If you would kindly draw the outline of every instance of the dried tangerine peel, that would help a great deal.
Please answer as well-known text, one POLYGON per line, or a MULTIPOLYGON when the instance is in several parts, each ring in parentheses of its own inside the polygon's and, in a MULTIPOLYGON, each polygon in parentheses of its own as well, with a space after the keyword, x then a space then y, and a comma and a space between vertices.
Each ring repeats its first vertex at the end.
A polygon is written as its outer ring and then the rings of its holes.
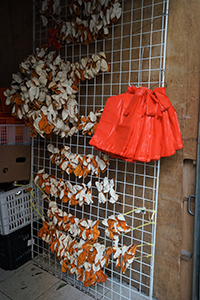
MULTIPOLYGON (((82 238, 77 239, 77 235, 73 237, 71 229, 75 224, 79 224, 88 231, 87 225, 90 224, 90 228, 96 229, 99 223, 98 221, 93 222, 85 219, 79 220, 72 215, 65 212, 58 208, 57 203, 53 201, 49 203, 49 208, 47 214, 50 219, 49 223, 44 220, 43 227, 39 230, 38 234, 44 241, 50 245, 51 251, 56 253, 62 267, 63 272, 69 271, 70 274, 76 274, 78 280, 82 281, 86 287, 100 282, 104 282, 107 278, 102 269, 103 267, 108 265, 112 254, 114 259, 116 259, 116 267, 120 266, 123 274, 132 262, 133 262, 137 248, 135 244, 128 246, 118 247, 118 237, 114 236, 113 245, 107 248, 95 240, 91 240, 91 236, 84 240, 82 238), (66 224, 70 225, 68 228, 69 231, 63 231, 66 224)), ((111 216, 110 220, 120 220, 121 216, 118 218, 111 216)), ((114 226, 113 222, 109 222, 110 226, 114 226)))
POLYGON ((131 229, 131 227, 127 225, 123 215, 113 216, 115 215, 113 215, 108 218, 109 219, 104 219, 102 223, 107 227, 106 232, 107 236, 108 236, 112 239, 117 235, 127 232, 131 229))
MULTIPOLYGON (((95 285, 96 283, 103 282, 108 278, 103 272, 103 267, 108 265, 110 257, 114 252, 113 247, 105 248, 105 246, 95 242, 79 240, 72 238, 69 234, 64 234, 58 230, 50 223, 44 222, 43 226, 40 230, 38 234, 46 243, 50 244, 50 248, 52 252, 56 252, 58 258, 62 267, 61 271, 65 272, 67 271, 71 274, 76 274, 78 280, 83 282, 85 286, 95 285)), ((117 266, 121 266, 122 272, 125 272, 127 268, 134 259, 134 257, 137 247, 136 245, 132 245, 128 247, 126 246, 122 246, 121 254, 117 258, 117 266)))
MULTIPOLYGON (((34 137, 39 134, 43 137, 54 133, 63 137, 71 136, 77 133, 78 129, 82 130, 84 134, 92 134, 96 122, 92 122, 88 120, 86 124, 82 124, 78 112, 78 107, 76 95, 79 91, 77 85, 82 78, 79 70, 82 70, 83 76, 87 76, 83 79, 91 79, 98 75, 104 69, 96 67, 95 73, 88 74, 92 64, 94 63, 92 56, 84 59, 79 63, 64 62, 56 52, 51 52, 47 54, 47 46, 36 49, 36 54, 29 55, 20 65, 20 71, 16 74, 12 74, 13 80, 11 87, 4 92, 6 99, 6 105, 12 105, 12 115, 21 119, 24 118, 27 126, 31 128, 31 136, 34 137)), ((103 59, 107 63, 105 58, 98 54, 99 62, 103 59)), ((91 114, 99 115, 98 111, 91 114)))
POLYGON ((90 190, 91 182, 87 182, 89 183, 87 185, 83 183, 79 185, 79 184, 72 185, 69 181, 64 182, 62 179, 58 179, 53 176, 54 175, 49 175, 46 173, 38 173, 34 180, 40 187, 45 193, 52 196, 53 197, 58 197, 65 203, 69 202, 70 205, 75 205, 79 204, 81 206, 85 203, 89 204, 93 203, 93 197, 90 190))
POLYGON ((59 209, 55 201, 51 201, 49 204, 49 208, 47 214, 50 219, 50 220, 54 226, 59 226, 60 230, 67 231, 74 237, 78 237, 83 239, 85 240, 90 239, 90 241, 96 241, 98 238, 100 233, 97 227, 98 227, 99 221, 95 221, 83 219, 79 219, 74 216, 70 214, 63 213, 63 211, 59 209))
POLYGON ((105 38, 108 38, 109 32, 109 25, 117 21, 121 16, 122 11, 121 4, 119 0, 112 0, 108 2, 99 0, 95 1, 87 1, 73 0, 72 4, 69 5, 69 10, 72 18, 65 19, 64 16, 60 22, 60 15, 62 12, 60 4, 60 1, 53 0, 51 1, 43 1, 40 9, 41 17, 42 22, 43 26, 47 26, 49 18, 52 17, 56 24, 54 29, 56 38, 60 41, 68 44, 72 43, 76 44, 83 43, 87 45, 91 42, 97 39, 98 36, 101 35, 105 38), (84 21, 87 19, 87 22, 84 21))
POLYGON ((92 154, 82 156, 79 154, 74 154, 70 152, 70 148, 67 146, 65 146, 60 150, 52 145, 53 144, 48 144, 47 149, 49 152, 50 158, 52 163, 54 163, 60 167, 63 172, 64 170, 67 174, 71 174, 73 169, 74 174, 80 178, 83 176, 85 177, 89 174, 98 176, 99 172, 100 169, 102 171, 100 172, 105 172, 107 168, 107 165, 109 165, 109 160, 107 155, 103 154, 101 158, 97 156, 91 155, 92 154))

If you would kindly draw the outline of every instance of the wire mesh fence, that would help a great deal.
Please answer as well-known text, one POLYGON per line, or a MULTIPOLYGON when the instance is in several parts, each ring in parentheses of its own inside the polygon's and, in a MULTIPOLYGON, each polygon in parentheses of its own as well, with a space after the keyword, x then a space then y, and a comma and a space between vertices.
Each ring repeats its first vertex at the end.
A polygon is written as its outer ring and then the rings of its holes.
MULTIPOLYGON (((157 208, 160 162, 141 163, 139 162, 131 163, 118 159, 110 158, 109 165, 104 173, 99 172, 98 176, 89 174, 86 178, 79 178, 71 174, 64 173, 50 160, 46 145, 51 144, 60 149, 65 145, 69 146, 71 153, 77 153, 83 155, 93 154, 101 156, 99 152, 89 145, 90 136, 84 135, 79 132, 73 136, 62 139, 56 135, 48 139, 37 136, 32 143, 32 174, 34 178, 40 169, 44 169, 47 174, 51 174, 65 182, 69 180, 71 184, 87 184, 91 180, 91 192, 93 196, 93 203, 89 205, 85 204, 81 207, 77 205, 73 206, 62 202, 59 198, 51 199, 56 201, 58 206, 61 210, 71 214, 80 219, 102 220, 112 215, 123 214, 127 224, 134 229, 120 236, 119 246, 137 244, 138 246, 133 263, 122 273, 112 258, 104 271, 108 277, 104 283, 101 282, 93 286, 85 287, 83 283, 77 280, 75 275, 61 272, 61 266, 59 260, 46 243, 42 242, 37 233, 42 223, 41 219, 37 219, 33 224, 33 237, 35 241, 33 252, 35 262, 50 272, 69 282, 81 290, 98 299, 151 299, 153 294, 153 279, 157 208), (106 176, 109 180, 114 178, 114 189, 119 196, 118 201, 113 204, 108 201, 100 204, 96 183, 102 181, 106 176)), ((99 110, 103 108, 109 96, 126 92, 128 85, 144 86, 153 89, 164 85, 165 55, 167 27, 168 1, 145 0, 127 1, 121 1, 122 13, 121 17, 117 22, 110 25, 108 38, 99 37, 88 45, 80 44, 65 44, 60 51, 61 58, 72 63, 81 61, 81 58, 103 51, 110 65, 109 72, 100 74, 92 79, 79 83, 79 91, 77 95, 79 114, 87 116, 89 112, 99 110)), ((38 47, 46 43, 48 36, 48 29, 42 26, 39 10, 42 1, 38 1, 35 10, 34 33, 34 47, 38 47)), ((35 196, 40 203, 40 211, 44 216, 47 212, 49 203, 48 199, 44 198, 40 190, 36 188, 35 196)), ((106 233, 104 227, 100 221, 99 226, 100 234, 98 242, 108 247, 112 244, 106 233)), ((70 16, 69 7, 70 1, 61 1, 62 11, 66 16, 70 16)), ((49 26, 53 25, 53 21, 50 21, 49 26)))

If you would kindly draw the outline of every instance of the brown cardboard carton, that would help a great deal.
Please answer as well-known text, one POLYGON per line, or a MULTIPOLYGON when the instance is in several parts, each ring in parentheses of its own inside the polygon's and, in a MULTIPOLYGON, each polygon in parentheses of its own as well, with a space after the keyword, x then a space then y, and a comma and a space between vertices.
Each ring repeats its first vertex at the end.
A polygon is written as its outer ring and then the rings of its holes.
POLYGON ((31 148, 30 146, 18 145, 4 145, 0 146, 0 183, 5 182, 17 181, 24 180, 29 180, 30 178, 31 162, 30 156, 31 158, 31 148))

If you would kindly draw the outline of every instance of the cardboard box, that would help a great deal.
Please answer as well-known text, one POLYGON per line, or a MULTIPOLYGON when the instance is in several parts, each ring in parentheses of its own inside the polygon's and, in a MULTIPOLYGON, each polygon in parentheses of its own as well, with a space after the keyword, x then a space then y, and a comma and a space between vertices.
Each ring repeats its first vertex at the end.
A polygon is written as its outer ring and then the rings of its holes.
POLYGON ((15 181, 28 180, 30 179, 31 169, 31 146, 17 145, 1 145, 0 148, 0 183, 7 182, 15 181))

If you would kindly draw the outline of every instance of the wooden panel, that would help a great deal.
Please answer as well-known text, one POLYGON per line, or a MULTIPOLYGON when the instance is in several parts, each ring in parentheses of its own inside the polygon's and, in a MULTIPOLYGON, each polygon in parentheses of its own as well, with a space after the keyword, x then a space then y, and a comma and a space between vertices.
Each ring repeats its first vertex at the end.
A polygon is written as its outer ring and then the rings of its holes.
POLYGON ((200 22, 199 14, 200 8, 200 2, 197 0, 193 0, 189 2, 186 0, 172 0, 169 5, 169 22, 167 44, 166 73, 166 91, 177 112, 181 127, 184 142, 183 155, 184 159, 196 159, 196 149, 197 141, 198 121, 199 99, 199 83, 200 57, 199 53, 200 45, 200 30, 199 32, 200 22))
POLYGON ((199 97, 199 77, 200 57, 199 53, 200 39, 200 34, 199 30, 200 24, 199 14, 200 8, 200 2, 197 0, 193 0, 189 2, 184 0, 171 0, 169 4, 169 16, 167 46, 166 67, 166 76, 165 80, 166 92, 177 113, 179 120, 184 143, 184 149, 179 151, 173 157, 161 159, 161 167, 159 193, 158 216, 155 267, 154 296, 161 300, 176 299, 191 299, 191 287, 192 275, 191 260, 188 265, 187 262, 180 260, 180 252, 183 247, 186 251, 191 251, 192 241, 192 230, 193 226, 191 216, 188 216, 187 209, 187 203, 183 203, 183 196, 186 189, 188 194, 188 185, 195 184, 195 179, 194 170, 190 168, 185 171, 183 162, 185 158, 196 159, 196 154, 198 123, 199 97), (187 179, 183 179, 183 173, 187 172, 187 179), (190 177, 190 181, 186 180, 190 177))
POLYGON ((157 233, 156 242, 155 270, 154 291, 154 296, 159 299, 165 300, 172 299, 180 299, 180 252, 182 239, 181 218, 182 200, 181 202, 182 194, 182 171, 183 169, 181 152, 177 152, 174 156, 167 158, 161 159, 161 167, 159 191, 158 208, 157 233))
MULTIPOLYGON (((193 253, 194 228, 194 216, 188 213, 188 197, 195 194, 195 186, 196 166, 192 160, 184 160, 183 169, 183 193, 182 218, 182 244, 181 249, 193 253)), ((181 259, 180 271, 181 289, 181 300, 187 300, 192 298, 192 282, 193 262, 192 257, 189 261, 181 259)), ((193 213, 194 211, 194 199, 195 198, 191 199, 191 204, 190 208, 193 213)))

